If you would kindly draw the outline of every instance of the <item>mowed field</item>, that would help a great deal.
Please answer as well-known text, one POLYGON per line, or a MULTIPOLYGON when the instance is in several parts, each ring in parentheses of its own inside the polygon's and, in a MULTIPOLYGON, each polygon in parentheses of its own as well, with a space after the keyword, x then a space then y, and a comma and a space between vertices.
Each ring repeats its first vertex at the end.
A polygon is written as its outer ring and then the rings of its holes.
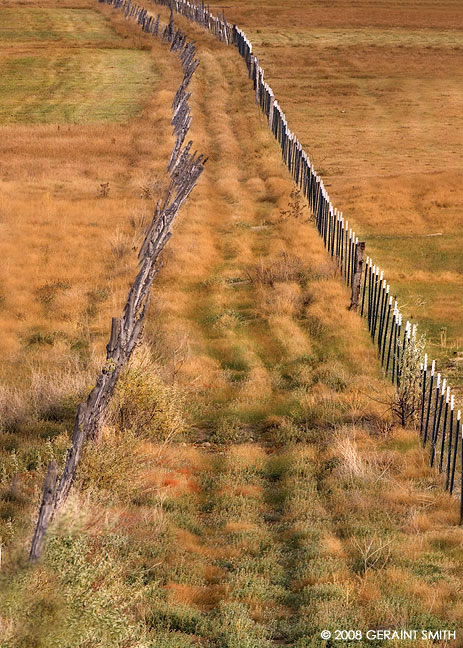
POLYGON ((231 0, 226 8, 227 19, 240 25, 250 38, 271 85, 295 131, 322 177, 334 202, 367 245, 367 253, 381 265, 407 316, 424 325, 420 328, 427 332, 430 352, 450 361, 463 343, 463 268, 461 257, 463 208, 462 177, 463 131, 460 124, 463 111, 463 14, 460 2, 398 2, 393 0, 317 3, 292 0, 284 4, 273 1, 246 2, 231 0), (445 328, 446 348, 441 348, 441 331, 445 328))
MULTIPOLYGON (((97 8, 101 30, 113 29, 116 49, 135 49, 150 58, 156 71, 136 114, 127 123, 75 124, 64 118, 53 124, 9 124, 3 127, 15 181, 4 178, 0 187, 9 194, 2 210, 9 224, 0 248, 7 267, 24 267, 24 275, 4 272, 9 285, 2 324, 11 334, 7 340, 0 441, 0 532, 3 560, 0 575, 0 645, 4 648, 220 648, 325 647, 322 629, 416 628, 459 629, 463 618, 461 601, 463 545, 456 500, 443 491, 441 475, 431 471, 415 430, 397 429, 390 416, 391 390, 382 379, 375 350, 359 317, 348 310, 350 295, 302 207, 290 208, 292 185, 272 137, 259 112, 241 59, 197 27, 175 18, 197 47, 201 63, 191 84, 193 146, 209 157, 203 176, 179 216, 155 284, 143 342, 118 387, 100 443, 87 446, 70 499, 50 531, 41 563, 31 567, 25 563, 47 462, 55 457, 62 466, 77 404, 92 383, 113 315, 118 315, 128 283, 133 276, 140 235, 164 181, 170 147, 170 103, 181 78, 178 64, 165 45, 139 35, 138 28, 95 2, 82 2, 82 9, 97 8), (101 184, 108 182, 109 196, 98 196, 101 184), (12 317, 22 298, 23 319, 12 317), (22 209, 29 220, 14 225, 22 209)), ((36 1, 29 8, 64 9, 65 3, 36 1)), ((411 648, 416 642, 369 642, 411 648)), ((86 100, 90 92, 84 78, 80 91, 86 100)))
POLYGON ((35 3, 0 8, 0 253, 3 260, 0 275, 0 345, 4 383, 24 385, 34 373, 61 368, 71 357, 78 367, 85 367, 105 344, 111 313, 121 306, 135 263, 135 254, 144 222, 150 217, 151 202, 140 199, 160 190, 155 186, 158 168, 164 168, 170 146, 169 107, 152 94, 161 78, 166 96, 177 81, 175 70, 166 81, 164 63, 156 53, 156 45, 128 32, 124 21, 115 19, 112 23, 89 2, 75 2, 72 8, 35 3))
POLYGON ((84 9, 53 9, 25 8, 18 10, 3 8, 0 15, 2 27, 0 33, 2 44, 0 63, 0 94, 1 100, 0 123, 74 123, 125 122, 139 112, 144 98, 148 96, 148 89, 156 78, 156 71, 151 57, 144 51, 135 47, 125 48, 123 38, 115 33, 100 14, 84 9))

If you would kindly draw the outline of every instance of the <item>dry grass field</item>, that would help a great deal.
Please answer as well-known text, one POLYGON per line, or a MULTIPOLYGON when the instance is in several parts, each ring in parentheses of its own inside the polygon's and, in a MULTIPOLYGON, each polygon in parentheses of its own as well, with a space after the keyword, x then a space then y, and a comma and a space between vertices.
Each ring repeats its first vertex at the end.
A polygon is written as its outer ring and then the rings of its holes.
POLYGON ((260 0, 251 4, 240 0, 230 0, 226 10, 228 20, 239 24, 250 38, 271 85, 295 131, 324 179, 334 203, 367 242, 367 251, 384 269, 408 316, 423 324, 428 336, 431 353, 451 362, 454 353, 463 343, 462 265, 460 252, 463 203, 461 194, 463 141, 461 118, 463 111, 462 69, 463 35, 463 14, 460 1, 399 2, 392 0, 316 3, 293 0, 284 3, 260 0), (441 328, 446 328, 446 348, 441 347, 441 328))
POLYGON ((0 283, 0 346, 5 382, 24 384, 36 370, 43 372, 63 366, 70 359, 83 368, 95 352, 100 352, 106 339, 111 314, 120 307, 135 266, 134 250, 139 244, 144 221, 150 216, 151 204, 139 196, 159 192, 156 182, 159 170, 164 168, 171 145, 168 100, 178 80, 176 69, 167 76, 160 45, 127 32, 127 25, 117 17, 111 23, 88 2, 73 3, 75 8, 23 6, 0 8, 1 37, 0 46, 0 231, 0 253, 3 260, 0 283), (153 97, 153 90, 162 79, 162 90, 153 97))
MULTIPOLYGON (((118 314, 135 267, 136 249, 155 198, 166 180, 165 168, 172 143, 169 124, 170 103, 180 79, 179 64, 164 45, 142 36, 117 13, 90 0, 6 2, 9 12, 42 10, 27 21, 27 48, 45 49, 50 58, 65 48, 73 70, 85 57, 80 48, 122 50, 147 59, 135 84, 150 75, 138 107, 114 108, 112 123, 75 123, 79 114, 56 109, 53 123, 9 123, 1 126, 1 240, 3 301, 1 323, 4 364, 0 442, 0 533, 3 561, 0 571, 0 648, 269 648, 283 645, 305 648, 329 645, 319 638, 323 628, 396 628, 459 629, 462 623, 463 545, 456 500, 443 492, 441 477, 430 469, 415 430, 397 429, 388 410, 391 395, 360 317, 348 311, 349 296, 304 209, 288 210, 292 187, 276 146, 255 104, 241 59, 201 30, 178 17, 178 23, 196 43, 201 62, 191 86, 193 121, 190 133, 197 149, 209 156, 204 173, 176 223, 155 288, 143 342, 117 390, 101 444, 88 446, 71 497, 51 530, 42 562, 30 568, 25 561, 47 461, 53 457, 62 463, 72 427, 75 404, 91 386, 113 316, 118 314), (63 45, 78 7, 87 42, 76 47, 75 59, 63 45), (97 10, 98 36, 85 16, 97 10), (103 198, 100 185, 108 182, 109 194, 103 198)), ((69 106, 93 95, 89 77, 71 84, 65 71, 57 74, 65 91, 54 94, 56 103, 69 106)), ((231 3, 241 22, 262 19, 262 29, 280 25, 273 11, 231 3)), ((13 19, 1 43, 4 48, 19 46, 13 19)), ((116 71, 121 97, 129 95, 122 70, 116 71)), ((413 646, 416 642, 368 642, 368 646, 413 646)), ((306 6, 302 2, 294 18, 296 38, 306 6)), ((336 16, 328 3, 312 16, 336 16)), ((305 119, 294 94, 293 111, 305 119)), ((40 117, 41 104, 30 92, 40 117)), ((463 646, 460 638, 446 646, 463 646)))

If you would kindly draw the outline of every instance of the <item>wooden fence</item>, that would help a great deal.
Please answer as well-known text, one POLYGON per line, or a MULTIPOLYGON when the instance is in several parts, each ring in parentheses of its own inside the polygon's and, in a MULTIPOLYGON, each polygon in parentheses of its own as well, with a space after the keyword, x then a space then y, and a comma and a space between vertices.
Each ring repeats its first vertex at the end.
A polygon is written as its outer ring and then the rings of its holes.
MULTIPOLYGON (((290 129, 285 115, 271 88, 265 81, 264 71, 254 53, 251 42, 240 28, 227 22, 224 13, 214 16, 202 0, 152 0, 153 4, 166 6, 205 28, 221 41, 236 48, 245 62, 254 89, 256 100, 267 120, 269 127, 280 146, 283 160, 296 184, 307 200, 318 230, 329 253, 334 258, 345 281, 352 289, 351 308, 357 310, 366 319, 373 343, 377 345, 379 358, 386 374, 400 393, 405 378, 407 358, 412 351, 420 349, 417 326, 408 321, 404 324, 401 312, 381 269, 369 256, 364 260, 365 243, 361 242, 346 218, 333 205, 324 184, 296 136, 290 129)), ((463 521, 463 427, 460 410, 455 410, 455 398, 445 378, 436 372, 436 361, 429 362, 425 353, 421 358, 421 371, 413 388, 421 394, 417 405, 420 421, 420 433, 423 444, 430 447, 430 464, 445 474, 445 488, 451 493, 460 492, 460 526, 463 521)), ((131 0, 109 0, 109 4, 132 6, 131 0)), ((140 21, 146 27, 149 13, 143 10, 140 21)))
MULTIPOLYGON (((191 153, 192 141, 184 144, 191 122, 187 88, 199 63, 194 44, 188 42, 181 30, 174 30, 172 15, 169 24, 161 27, 158 16, 157 21, 150 21, 154 33, 170 43, 170 49, 178 54, 185 74, 172 103, 172 123, 176 140, 168 166, 170 184, 163 200, 158 201, 153 217, 138 255, 140 268, 134 282, 130 288, 122 316, 113 319, 110 339, 107 346, 106 360, 97 381, 86 402, 79 405, 76 416, 72 441, 61 477, 58 479, 57 465, 54 461, 49 464, 43 490, 42 501, 30 551, 30 560, 35 561, 40 557, 47 528, 58 510, 66 499, 75 478, 76 470, 86 440, 97 439, 106 414, 108 405, 121 372, 127 364, 140 337, 150 298, 151 285, 161 266, 160 255, 171 235, 171 226, 180 208, 196 184, 206 161, 203 155, 191 153)), ((117 1, 117 6, 125 9, 127 17, 134 16, 140 22, 144 13, 135 6, 117 1)))
MULTIPOLYGON (((204 167, 205 159, 200 155, 190 153, 192 142, 183 147, 191 121, 187 89, 199 61, 195 57, 195 47, 179 29, 175 29, 173 17, 174 11, 199 24, 227 45, 235 46, 245 62, 254 90, 257 103, 266 117, 269 127, 280 146, 283 160, 298 187, 307 200, 318 230, 329 253, 334 258, 345 281, 352 289, 351 308, 358 310, 367 321, 372 340, 378 346, 378 355, 386 374, 399 391, 404 378, 405 360, 410 349, 417 348, 417 326, 407 322, 403 327, 402 316, 382 270, 368 256, 364 262, 365 243, 360 241, 342 213, 333 206, 323 182, 295 134, 289 129, 287 120, 271 88, 264 80, 264 72, 253 52, 252 44, 241 29, 227 23, 225 15, 214 16, 202 1, 173 0, 153 0, 154 4, 168 6, 171 12, 169 24, 161 26, 160 19, 130 0, 98 0, 123 11, 126 18, 135 20, 144 32, 166 40, 179 56, 184 70, 184 79, 174 99, 172 123, 176 140, 168 166, 171 182, 163 202, 159 202, 139 254, 141 268, 130 290, 122 317, 113 321, 106 362, 86 403, 79 405, 76 417, 73 438, 62 475, 58 481, 56 464, 51 462, 46 476, 39 516, 30 551, 30 560, 38 560, 46 531, 53 517, 66 498, 72 485, 83 445, 86 440, 97 437, 120 372, 127 363, 139 338, 148 304, 151 285, 160 267, 159 256, 170 236, 170 228, 179 209, 195 185, 204 167)), ((455 413, 455 399, 445 378, 436 372, 435 360, 429 368, 425 353, 419 378, 420 402, 420 433, 424 447, 430 445, 430 464, 445 474, 445 488, 451 493, 460 489, 460 525, 463 520, 463 428, 460 409, 455 413)))

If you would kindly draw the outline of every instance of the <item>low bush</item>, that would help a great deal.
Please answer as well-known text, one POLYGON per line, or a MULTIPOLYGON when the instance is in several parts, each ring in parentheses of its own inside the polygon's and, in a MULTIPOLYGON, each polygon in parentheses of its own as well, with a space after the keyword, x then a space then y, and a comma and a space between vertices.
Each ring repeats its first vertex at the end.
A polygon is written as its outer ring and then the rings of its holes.
POLYGON ((137 436, 159 442, 167 442, 186 430, 186 423, 184 413, 184 401, 182 396, 175 386, 166 385, 161 378, 156 366, 147 352, 141 350, 134 358, 130 365, 122 375, 117 385, 110 409, 109 422, 118 430, 123 433, 131 432, 137 436))

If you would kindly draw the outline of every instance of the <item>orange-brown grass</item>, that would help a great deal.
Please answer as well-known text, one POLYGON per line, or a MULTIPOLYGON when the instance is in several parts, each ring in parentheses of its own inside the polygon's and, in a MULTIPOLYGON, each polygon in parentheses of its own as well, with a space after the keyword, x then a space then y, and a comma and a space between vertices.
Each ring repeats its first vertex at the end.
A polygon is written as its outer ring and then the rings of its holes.
MULTIPOLYGON (((18 583, 12 576, 29 538, 33 506, 8 492, 16 465, 20 465, 19 494, 25 491, 29 473, 37 500, 44 461, 53 452, 62 460, 67 435, 61 426, 59 442, 42 437, 48 453, 34 468, 27 453, 5 451, 9 464, 0 506, 6 573, 12 584, 6 589, 5 628, 12 618, 21 645, 34 645, 53 630, 55 645, 66 645, 69 635, 115 647, 153 641, 168 648, 203 644, 270 648, 277 641, 302 646, 326 628, 439 627, 460 621, 462 611, 457 595, 461 588, 461 531, 455 527, 458 503, 443 492, 441 478, 431 471, 415 432, 396 430, 385 410, 391 391, 380 375, 376 354, 357 314, 348 311, 349 295, 312 224, 286 214, 292 186, 268 129, 256 107, 240 60, 203 31, 181 19, 177 21, 197 43, 201 64, 191 85, 194 145, 210 157, 203 175, 179 217, 153 292, 153 302, 145 330, 146 384, 138 385, 137 400, 149 390, 141 412, 119 409, 109 420, 99 447, 87 447, 74 493, 50 534, 42 566, 21 575, 18 583), (163 399, 169 393, 187 423, 178 444, 163 446, 157 424, 150 427, 151 388, 163 377, 163 399), (451 604, 431 606, 430 592, 433 582, 451 604), (49 581, 60 594, 60 603, 45 586, 49 581), (41 584, 45 597, 36 601, 41 584)), ((149 159, 155 170, 165 164, 170 140, 158 131, 167 125, 173 78, 144 113, 146 119, 160 120, 144 131, 142 119, 126 127, 132 134, 116 163, 140 173, 149 159), (152 137, 152 160, 147 150, 152 137)), ((112 248, 127 270, 102 264, 99 271, 114 274, 111 298, 116 313, 133 267, 134 254, 123 254, 126 230, 122 221, 112 248)), ((99 157, 119 199, 130 207, 139 176, 129 174, 118 185, 111 175, 111 148, 99 157)), ((111 194, 93 203, 117 206, 111 194)), ((102 322, 111 309, 98 305, 102 322)), ((78 177, 70 187, 78 195, 78 177)), ((55 297, 57 313, 63 294, 55 297)), ((124 22, 118 29, 134 29, 124 22)), ((114 21, 112 10, 102 9, 114 21)))
MULTIPOLYGON (((116 42, 130 48, 146 48, 162 78, 162 88, 156 93, 150 90, 137 118, 125 123, 83 126, 70 123, 47 125, 0 125, 2 160, 0 198, 1 239, 0 252, 4 260, 1 273, 1 348, 4 380, 26 384, 32 365, 54 370, 69 359, 85 359, 102 351, 108 332, 110 317, 120 311, 129 283, 135 272, 136 251, 140 244, 143 228, 150 219, 154 201, 162 191, 166 181, 165 167, 172 145, 170 134, 170 102, 180 78, 179 65, 166 59, 164 47, 153 39, 140 37, 119 15, 107 11, 101 22, 116 42), (140 199, 145 187, 149 188, 148 200, 140 199), (102 186, 108 182, 107 197, 102 186)), ((40 51, 53 54, 55 42, 40 41, 40 51)), ((81 2, 78 7, 98 9, 97 3, 81 2)))
MULTIPOLYGON (((240 63, 198 30, 193 30, 197 42, 206 44, 199 51, 201 64, 192 86, 193 136, 210 159, 202 179, 184 210, 175 231, 176 244, 170 247, 167 262, 159 277, 159 320, 152 335, 163 334, 170 353, 175 353, 171 332, 177 330, 188 338, 188 348, 176 379, 204 402, 202 417, 209 427, 217 416, 218 402, 237 421, 247 424, 264 414, 285 412, 294 396, 281 382, 282 362, 287 372, 295 372, 313 352, 313 337, 323 333, 330 340, 337 337, 343 358, 341 371, 353 372, 361 382, 367 365, 357 348, 367 346, 356 316, 345 309, 347 293, 336 278, 336 269, 324 253, 313 227, 300 220, 284 218, 280 214, 287 206, 291 185, 264 123, 258 120, 249 87, 234 81, 242 75, 240 63), (262 269, 274 277, 269 281, 261 277, 262 269), (240 110, 232 111, 230 105, 239 105, 240 110), (265 202, 260 199, 265 190, 265 202)), ((346 403, 352 399, 351 385, 357 393, 356 377, 341 397, 346 403)), ((330 365, 335 358, 328 357, 325 362, 330 365)))
MULTIPOLYGON (((276 629, 288 642, 316 635, 322 627, 334 627, 342 619, 356 624, 358 628, 414 626, 418 623, 458 625, 462 617, 459 595, 461 580, 458 569, 462 548, 462 531, 435 517, 431 525, 421 528, 408 524, 411 515, 408 503, 390 502, 387 490, 392 478, 383 474, 382 467, 393 460, 393 486, 419 495, 424 487, 428 498, 416 509, 429 515, 445 509, 450 498, 429 487, 434 478, 425 465, 420 475, 406 476, 403 450, 393 449, 405 440, 401 430, 375 440, 359 427, 344 431, 354 448, 348 457, 340 451, 339 443, 301 445, 275 453, 258 444, 233 445, 214 457, 207 449, 172 446, 159 455, 159 446, 133 439, 132 462, 139 453, 146 457, 143 469, 162 476, 167 463, 174 475, 194 472, 201 488, 182 499, 173 490, 158 491, 148 504, 144 501, 145 487, 136 472, 130 475, 116 467, 112 497, 91 483, 71 497, 57 526, 53 529, 45 566, 29 575, 36 580, 20 593, 21 613, 13 603, 3 622, 20 619, 24 609, 31 615, 39 583, 43 598, 54 612, 54 626, 69 623, 69 603, 58 609, 45 586, 51 577, 67 598, 87 572, 91 575, 97 608, 101 596, 111 596, 120 628, 128 629, 143 609, 141 626, 133 636, 157 636, 167 630, 174 647, 178 631, 197 641, 218 638, 228 623, 227 606, 235 610, 230 633, 240 630, 248 638, 257 635, 262 646, 276 629), (370 470, 356 474, 355 482, 349 477, 353 451, 370 470), (128 596, 135 596, 137 607, 123 606, 120 589, 128 596), (63 569, 61 560, 69 561, 73 555, 73 579, 63 569), (124 505, 111 503, 116 493, 124 493, 124 505), (131 588, 122 584, 123 575, 129 579, 140 577, 131 588), (377 553, 369 561, 370 542, 377 553), (101 570, 102 551, 106 574, 101 570), (151 618, 159 619, 153 629, 151 618), (154 578, 155 588, 148 586, 154 578)), ((78 590, 72 598, 72 605, 96 632, 102 632, 98 624, 86 615, 78 590)), ((32 639, 48 626, 14 626, 18 636, 32 639)), ((86 457, 82 469, 85 476, 88 469, 86 457)))
POLYGON ((254 45, 254 50, 289 120, 291 129, 296 132, 326 184, 334 203, 367 242, 367 253, 383 267, 395 293, 399 295, 408 317, 415 317, 427 332, 433 354, 448 358, 462 345, 461 310, 462 267, 460 262, 462 203, 460 162, 463 148, 460 121, 462 104, 461 53, 463 46, 463 21, 459 3, 453 0, 438 3, 390 0, 383 2, 350 2, 339 0, 322 6, 294 1, 285 2, 261 0, 250 5, 242 0, 231 0, 226 9, 228 19, 244 28, 254 45), (441 348, 440 327, 447 327, 447 337, 441 348))
POLYGON ((198 608, 203 611, 207 611, 215 608, 224 597, 225 593, 225 587, 218 585, 196 586, 179 585, 172 583, 167 585, 168 597, 172 602, 190 605, 198 608))

